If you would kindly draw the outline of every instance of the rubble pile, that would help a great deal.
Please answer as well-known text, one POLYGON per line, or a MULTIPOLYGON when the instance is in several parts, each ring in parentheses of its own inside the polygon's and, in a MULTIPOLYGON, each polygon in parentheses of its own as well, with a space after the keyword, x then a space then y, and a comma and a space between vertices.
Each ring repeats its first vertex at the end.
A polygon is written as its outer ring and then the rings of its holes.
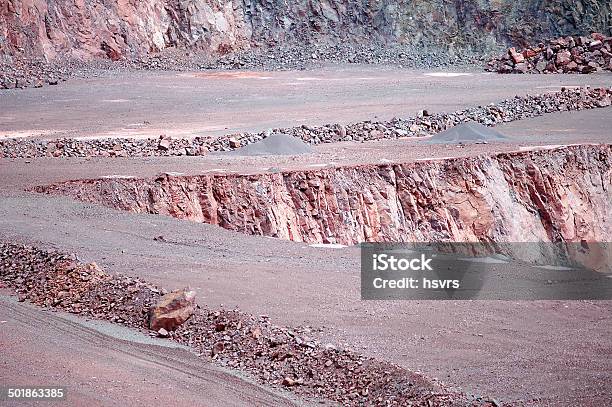
POLYGON ((448 129, 461 123, 474 122, 487 126, 539 116, 548 113, 563 111, 573 111, 611 106, 612 89, 587 87, 578 89, 563 89, 559 92, 520 96, 497 103, 446 113, 431 114, 422 110, 419 115, 407 118, 395 118, 387 122, 366 121, 349 124, 330 124, 319 126, 307 126, 273 129, 257 133, 242 133, 216 137, 172 138, 163 135, 155 138, 136 139, 122 138, 92 139, 77 139, 71 138, 48 140, 15 138, 0 140, 0 158, 73 157, 92 157, 97 156, 112 157, 177 156, 185 155, 190 156, 206 155, 209 151, 232 151, 246 145, 257 142, 273 134, 281 134, 294 136, 312 145, 345 141, 363 141, 429 136, 448 129))
POLYGON ((370 43, 366 44, 351 43, 331 44, 321 43, 315 44, 287 43, 271 47, 249 49, 226 55, 216 55, 202 54, 186 50, 170 49, 132 59, 124 59, 113 61, 106 59, 92 59, 87 61, 72 59, 68 59, 49 62, 39 58, 14 58, 9 62, 3 62, 0 58, 0 89, 18 89, 56 85, 71 78, 88 78, 111 74, 115 72, 150 71, 193 71, 251 69, 268 71, 283 70, 303 70, 322 66, 328 63, 344 63, 390 65, 408 68, 423 69, 442 68, 452 66, 456 69, 482 65, 487 57, 467 49, 461 52, 450 53, 442 48, 422 48, 407 44, 370 43))
POLYGON ((32 60, 14 59, 11 63, 0 61, 0 89, 18 89, 34 87, 38 88, 49 85, 56 85, 68 79, 71 75, 68 69, 57 64, 50 64, 44 61, 37 59, 32 60))
MULTIPOLYGON (((151 335, 166 337, 193 348, 203 357, 227 367, 248 372, 266 384, 285 388, 307 397, 325 398, 347 406, 368 405, 392 406, 396 405, 469 405, 490 406, 495 404, 450 389, 435 381, 397 366, 360 355, 351 350, 323 343, 314 337, 316 333, 311 327, 291 329, 274 325, 266 315, 252 316, 237 310, 211 310, 200 307, 192 307, 187 320, 173 330, 161 328, 151 335)), ((161 304, 171 304, 184 294, 191 305, 191 293, 170 294, 137 278, 106 273, 94 263, 82 264, 73 256, 41 250, 34 247, 0 242, 0 287, 5 286, 16 291, 21 301, 122 324, 134 328, 145 329, 149 326, 151 310, 155 310, 161 304)))
POLYGON ((5 282, 9 287, 15 289, 20 301, 28 301, 38 306, 51 307, 78 314, 133 326, 143 326, 147 316, 145 311, 157 298, 160 292, 153 286, 145 283, 139 279, 125 276, 111 276, 99 268, 95 263, 81 264, 72 256, 56 252, 49 252, 26 246, 0 243, 0 280, 5 282))
POLYGON ((361 64, 392 65, 406 68, 427 69, 450 67, 456 68, 467 68, 476 65, 482 66, 492 52, 477 52, 468 48, 464 48, 459 51, 437 46, 427 47, 403 43, 390 43, 373 41, 365 44, 345 42, 333 43, 313 43, 293 42, 283 43, 272 47, 258 48, 226 55, 213 60, 205 67, 209 69, 255 69, 272 70, 307 69, 327 63, 344 64, 361 64))
POLYGON ((570 36, 556 38, 545 43, 541 43, 536 46, 519 50, 511 48, 503 55, 489 61, 485 69, 489 71, 501 73, 579 73, 586 74, 601 71, 612 71, 612 38, 599 33, 594 33, 589 36, 570 36))

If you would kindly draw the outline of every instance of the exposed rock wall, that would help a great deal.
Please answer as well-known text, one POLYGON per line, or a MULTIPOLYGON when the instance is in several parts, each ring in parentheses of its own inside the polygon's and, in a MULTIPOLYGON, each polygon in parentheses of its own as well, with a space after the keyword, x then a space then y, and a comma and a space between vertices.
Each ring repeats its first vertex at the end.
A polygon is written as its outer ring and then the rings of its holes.
POLYGON ((67 195, 86 201, 135 212, 160 214, 217 225, 227 229, 254 235, 264 235, 304 242, 354 244, 359 242, 446 241, 522 242, 535 241, 611 241, 612 230, 612 145, 587 145, 495 155, 401 164, 375 165, 256 175, 164 176, 155 179, 109 179, 76 181, 41 188, 37 191, 67 195))
POLYGON ((79 0, 5 0, 0 5, 0 53, 38 57, 42 56, 50 60, 60 55, 66 55, 79 59, 108 56, 114 60, 124 55, 130 56, 152 50, 156 43, 163 46, 165 41, 163 37, 170 22, 163 3, 151 0, 115 0, 111 1, 95 0, 91 1, 79 0))
POLYGON ((485 48, 501 44, 523 45, 533 39, 598 31, 612 35, 612 7, 607 0, 495 0, 396 0, 358 1, 212 0, 5 0, 0 3, 0 56, 24 55, 53 59, 59 55, 80 58, 106 56, 115 59, 123 57, 131 58, 171 46, 197 47, 211 53, 222 54, 255 46, 307 40, 335 42, 349 40, 358 42, 379 39, 425 45, 466 46, 485 48))

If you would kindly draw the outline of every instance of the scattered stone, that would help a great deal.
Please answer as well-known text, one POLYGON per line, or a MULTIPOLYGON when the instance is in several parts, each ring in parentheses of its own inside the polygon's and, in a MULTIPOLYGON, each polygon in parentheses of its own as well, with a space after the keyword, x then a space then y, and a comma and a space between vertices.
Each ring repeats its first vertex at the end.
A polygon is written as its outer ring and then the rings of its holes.
POLYGON ((284 386, 291 387, 296 385, 300 383, 299 382, 298 380, 295 380, 289 377, 285 377, 282 382, 283 387, 284 386))
POLYGON ((215 356, 222 353, 224 351, 225 347, 225 343, 220 341, 215 343, 212 348, 211 353, 212 356, 215 356))
POLYGON ((166 329, 162 328, 160 328, 157 332, 158 336, 164 338, 165 338, 169 337, 169 333, 166 329))
POLYGON ((261 337, 262 333, 260 328, 259 327, 255 327, 251 332, 251 336, 255 339, 259 339, 261 337))

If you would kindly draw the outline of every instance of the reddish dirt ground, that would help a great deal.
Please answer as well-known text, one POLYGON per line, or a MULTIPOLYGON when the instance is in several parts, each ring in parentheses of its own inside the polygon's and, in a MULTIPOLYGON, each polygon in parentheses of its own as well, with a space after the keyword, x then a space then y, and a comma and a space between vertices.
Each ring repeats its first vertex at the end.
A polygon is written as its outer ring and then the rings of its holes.
MULTIPOLYGON (((203 362, 187 348, 169 347, 169 341, 152 340, 143 334, 132 334, 109 324, 95 323, 83 323, 72 316, 54 312, 41 310, 29 305, 18 303, 15 299, 0 293, 0 340, 3 350, 0 379, 3 384, 15 386, 66 386, 66 401, 44 404, 103 406, 119 404, 129 406, 162 404, 169 405, 207 406, 214 405, 240 406, 247 405, 270 406, 282 406, 300 405, 287 395, 264 389, 224 370, 203 362), (79 352, 75 358, 76 348, 79 352)), ((29 403, 28 402, 2 402, 7 406, 23 406, 29 403)), ((28 405, 41 405, 39 400, 28 405)))

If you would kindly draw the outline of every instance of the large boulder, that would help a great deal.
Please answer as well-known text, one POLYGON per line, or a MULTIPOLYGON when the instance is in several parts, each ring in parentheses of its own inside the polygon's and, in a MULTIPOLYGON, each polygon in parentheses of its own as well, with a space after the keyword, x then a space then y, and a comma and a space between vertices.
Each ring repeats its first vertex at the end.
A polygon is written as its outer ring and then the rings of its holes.
POLYGON ((152 306, 149 311, 149 328, 158 332, 162 328, 168 331, 172 331, 176 329, 182 324, 189 319, 194 312, 196 307, 195 298, 195 292, 187 289, 177 290, 163 296, 156 305, 152 306))
POLYGON ((515 48, 510 48, 508 52, 515 64, 523 63, 525 60, 525 58, 523 54, 519 52, 517 52, 515 48))
POLYGON ((564 66, 570 63, 572 56, 570 52, 566 50, 565 50, 558 52, 556 58, 556 65, 559 66, 564 66))

